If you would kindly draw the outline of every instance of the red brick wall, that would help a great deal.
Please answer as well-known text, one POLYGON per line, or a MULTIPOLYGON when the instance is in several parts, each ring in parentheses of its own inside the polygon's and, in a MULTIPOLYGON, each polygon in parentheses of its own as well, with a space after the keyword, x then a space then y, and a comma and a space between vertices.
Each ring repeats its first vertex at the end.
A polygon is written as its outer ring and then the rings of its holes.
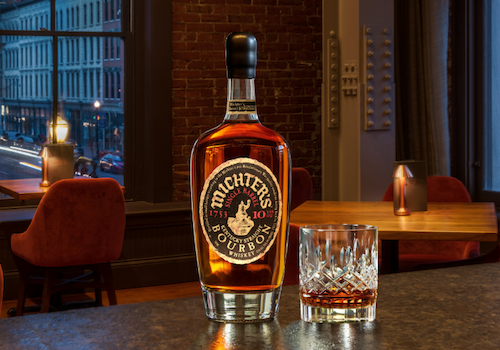
MULTIPOLYGON (((293 166, 306 168, 313 177, 316 195, 320 194, 321 156, 321 102, 322 52, 321 37, 322 33, 321 0, 173 0, 173 171, 189 171, 190 148, 201 133, 221 123, 224 116, 226 101, 226 79, 224 55, 225 36, 234 31, 245 31, 254 34, 258 43, 258 58, 256 84, 257 108, 261 122, 266 126, 275 130, 285 137, 291 146, 293 166)), ((174 185, 174 200, 188 200, 189 187, 187 181, 176 179, 174 185)))

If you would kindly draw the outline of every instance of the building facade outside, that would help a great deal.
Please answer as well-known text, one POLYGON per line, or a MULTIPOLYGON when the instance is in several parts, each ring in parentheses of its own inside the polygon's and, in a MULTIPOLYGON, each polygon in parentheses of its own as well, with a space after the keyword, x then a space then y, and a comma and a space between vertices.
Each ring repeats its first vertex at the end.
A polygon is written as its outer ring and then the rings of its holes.
MULTIPOLYGON (((55 0, 55 29, 57 33, 57 57, 53 57, 53 33, 50 27, 50 0, 8 0, 0 4, 0 29, 14 31, 48 31, 48 36, 6 35, 0 36, 0 132, 3 136, 4 145, 15 143, 19 147, 36 151, 45 142, 51 141, 50 128, 53 118, 53 101, 57 93, 57 112, 69 125, 68 142, 72 142, 87 157, 96 159, 100 150, 99 159, 104 151, 123 152, 123 78, 123 46, 120 37, 78 36, 75 32, 89 32, 120 31, 120 0, 55 0), (57 91, 55 91, 54 74, 57 80, 57 91), (94 107, 97 100, 100 104, 99 108, 94 107)), ((2 176, 7 178, 24 177, 14 173, 2 176)))

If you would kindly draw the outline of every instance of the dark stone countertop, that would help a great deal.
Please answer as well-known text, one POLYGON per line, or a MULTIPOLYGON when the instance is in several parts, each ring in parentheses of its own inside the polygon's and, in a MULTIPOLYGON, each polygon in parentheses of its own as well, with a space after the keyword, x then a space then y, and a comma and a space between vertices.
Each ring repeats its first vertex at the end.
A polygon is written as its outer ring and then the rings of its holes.
POLYGON ((225 324, 209 321, 205 316, 202 298, 199 297, 77 310, 10 318, 0 320, 0 349, 216 349, 256 350, 261 349, 313 349, 317 350, 328 349, 482 349, 500 349, 500 263, 494 263, 380 276, 379 296, 376 321, 369 323, 343 324, 308 324, 300 320, 297 285, 284 287, 278 318, 270 322, 255 324, 225 324))

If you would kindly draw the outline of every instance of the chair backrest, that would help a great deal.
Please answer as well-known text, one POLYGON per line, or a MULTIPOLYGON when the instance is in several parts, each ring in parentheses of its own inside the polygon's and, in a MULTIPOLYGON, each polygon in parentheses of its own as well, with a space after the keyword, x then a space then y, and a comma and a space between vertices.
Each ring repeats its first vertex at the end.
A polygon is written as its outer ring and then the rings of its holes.
POLYGON ((19 240, 12 241, 13 250, 26 252, 21 257, 35 265, 47 267, 67 266, 102 263, 118 259, 121 253, 125 226, 125 208, 123 192, 117 181, 110 178, 98 179, 68 179, 58 181, 51 186, 40 202, 30 226, 24 233, 20 235, 19 240))
POLYGON ((283 282, 284 285, 291 285, 299 283, 299 237, 300 233, 299 231, 300 227, 296 224, 290 223, 289 230, 288 248, 286 260, 284 281, 283 282))
MULTIPOLYGON (((471 198, 466 188, 461 181, 453 177, 445 176, 427 176, 427 202, 472 202, 471 198)), ((382 201, 393 201, 393 184, 391 183, 384 195, 382 201)))
POLYGON ((0 264, 0 311, 2 310, 3 292, 4 284, 4 280, 2 267, 0 264))
POLYGON ((311 177, 309 173, 305 168, 296 167, 292 169, 292 182, 291 201, 290 210, 293 210, 301 204, 308 200, 313 200, 313 186, 311 177))

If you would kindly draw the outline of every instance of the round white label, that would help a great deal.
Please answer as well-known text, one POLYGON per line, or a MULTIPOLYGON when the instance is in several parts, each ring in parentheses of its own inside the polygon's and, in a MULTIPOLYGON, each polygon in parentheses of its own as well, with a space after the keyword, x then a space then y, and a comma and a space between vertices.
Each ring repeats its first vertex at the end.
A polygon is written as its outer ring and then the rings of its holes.
POLYGON ((275 176, 266 165, 256 160, 248 158, 237 158, 222 163, 215 169, 206 180, 200 197, 199 214, 204 235, 213 250, 223 259, 229 262, 242 265, 254 262, 266 254, 273 244, 279 231, 282 214, 282 197, 280 187, 275 176))

